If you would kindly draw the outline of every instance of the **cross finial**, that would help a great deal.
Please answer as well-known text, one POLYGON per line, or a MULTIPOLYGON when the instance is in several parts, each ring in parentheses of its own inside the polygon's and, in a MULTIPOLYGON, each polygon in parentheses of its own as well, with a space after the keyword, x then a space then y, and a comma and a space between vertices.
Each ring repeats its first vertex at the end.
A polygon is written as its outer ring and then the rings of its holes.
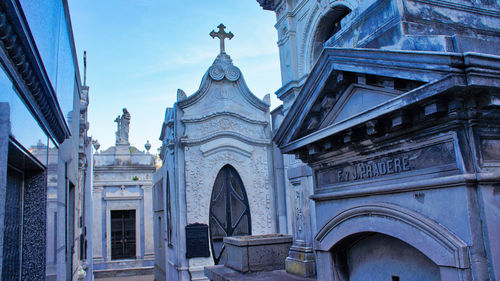
POLYGON ((220 54, 225 53, 225 49, 224 40, 227 38, 231 40, 232 39, 234 35, 233 36, 232 32, 227 33, 223 30, 226 28, 222 23, 219 26, 218 24, 219 31, 217 32, 216 33, 213 29, 210 33, 210 35, 213 39, 214 38, 216 37, 220 39, 220 54))

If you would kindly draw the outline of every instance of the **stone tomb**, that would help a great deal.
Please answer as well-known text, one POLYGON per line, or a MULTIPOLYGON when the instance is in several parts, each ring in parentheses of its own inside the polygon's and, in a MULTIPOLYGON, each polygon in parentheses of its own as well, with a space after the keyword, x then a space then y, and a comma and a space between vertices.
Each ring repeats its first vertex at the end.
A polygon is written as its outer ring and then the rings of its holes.
MULTIPOLYGON (((116 145, 105 150, 94 154, 94 177, 93 181, 94 211, 94 272, 96 277, 100 277, 133 274, 145 271, 151 273, 154 260, 152 190, 152 174, 156 170, 155 157, 147 152, 140 151, 129 143, 129 136, 130 113, 123 108, 123 114, 116 118, 118 128, 116 134, 116 145)), ((150 147, 148 143, 145 146, 148 151, 150 147)))
MULTIPOLYGON (((255 97, 248 88, 239 69, 232 64, 232 59, 225 53, 221 42, 221 52, 206 73, 197 92, 188 97, 182 90, 178 90, 178 99, 173 108, 168 108, 160 139, 163 141, 161 156, 164 163, 161 174, 156 176, 165 198, 165 242, 159 241, 157 248, 164 249, 165 261, 158 266, 156 280, 199 280, 206 279, 203 273, 204 266, 224 263, 226 256, 223 240, 225 236, 274 233, 275 227, 273 204, 272 149, 269 108, 269 95, 262 101, 255 97), (191 244, 186 242, 186 227, 194 224, 202 224, 208 226, 210 251, 210 257, 204 256, 185 258, 191 244)), ((223 31, 224 26, 220 25, 220 30, 211 34, 216 37, 233 36, 223 31)), ((157 239, 163 236, 157 234, 157 239)))

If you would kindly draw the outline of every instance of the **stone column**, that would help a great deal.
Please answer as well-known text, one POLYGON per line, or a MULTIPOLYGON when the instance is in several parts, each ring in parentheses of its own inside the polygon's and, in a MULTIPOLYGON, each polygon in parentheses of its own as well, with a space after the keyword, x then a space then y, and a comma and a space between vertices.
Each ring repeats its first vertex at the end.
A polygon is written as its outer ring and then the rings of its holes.
POLYGON ((102 195, 103 187, 101 186, 94 185, 93 196, 93 202, 94 206, 93 215, 93 229, 92 233, 93 245, 93 256, 94 262, 100 262, 104 261, 103 252, 102 224, 102 195))
POLYGON ((144 197, 144 212, 143 216, 144 226, 144 233, 145 237, 144 238, 145 244, 144 255, 144 259, 154 259, 154 253, 153 218, 153 212, 152 189, 152 185, 143 185, 144 197))
POLYGON ((305 165, 301 165, 288 169, 288 176, 291 186, 289 190, 291 197, 291 206, 293 209, 292 227, 293 243, 285 262, 286 271, 290 273, 304 277, 314 276, 316 273, 316 266, 312 240, 312 233, 311 213, 309 199, 310 182, 308 178, 313 174, 311 168, 305 165))

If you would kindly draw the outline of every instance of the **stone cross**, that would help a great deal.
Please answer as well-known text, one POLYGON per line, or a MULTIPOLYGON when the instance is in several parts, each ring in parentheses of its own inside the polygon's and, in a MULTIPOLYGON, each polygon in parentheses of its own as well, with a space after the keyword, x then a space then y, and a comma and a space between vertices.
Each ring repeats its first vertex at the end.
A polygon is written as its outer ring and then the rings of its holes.
POLYGON ((219 25, 218 26, 219 30, 220 31, 216 32, 213 30, 211 31, 209 35, 213 38, 217 37, 220 41, 220 54, 225 53, 225 49, 224 40, 227 38, 231 40, 232 39, 234 35, 233 36, 232 32, 227 33, 223 30, 226 28, 222 23, 219 25))

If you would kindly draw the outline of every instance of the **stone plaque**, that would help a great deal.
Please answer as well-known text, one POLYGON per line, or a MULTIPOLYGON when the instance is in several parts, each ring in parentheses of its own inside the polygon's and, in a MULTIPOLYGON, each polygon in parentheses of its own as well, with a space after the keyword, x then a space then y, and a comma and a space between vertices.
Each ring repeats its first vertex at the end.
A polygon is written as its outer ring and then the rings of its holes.
POLYGON ((431 168, 435 168, 452 164, 456 166, 455 154, 453 144, 451 142, 435 144, 407 151, 389 154, 386 156, 370 158, 364 161, 349 162, 318 170, 316 174, 317 187, 322 187, 341 183, 364 180, 399 174, 414 170, 431 168))
POLYGON ((486 139, 481 139, 481 143, 482 155, 484 161, 489 162, 487 161, 496 162, 500 162, 500 139, 490 139, 484 138, 486 139))
POLYGON ((186 226, 186 258, 205 257, 210 257, 209 247, 208 230, 208 225, 196 223, 194 224, 190 224, 186 226))

